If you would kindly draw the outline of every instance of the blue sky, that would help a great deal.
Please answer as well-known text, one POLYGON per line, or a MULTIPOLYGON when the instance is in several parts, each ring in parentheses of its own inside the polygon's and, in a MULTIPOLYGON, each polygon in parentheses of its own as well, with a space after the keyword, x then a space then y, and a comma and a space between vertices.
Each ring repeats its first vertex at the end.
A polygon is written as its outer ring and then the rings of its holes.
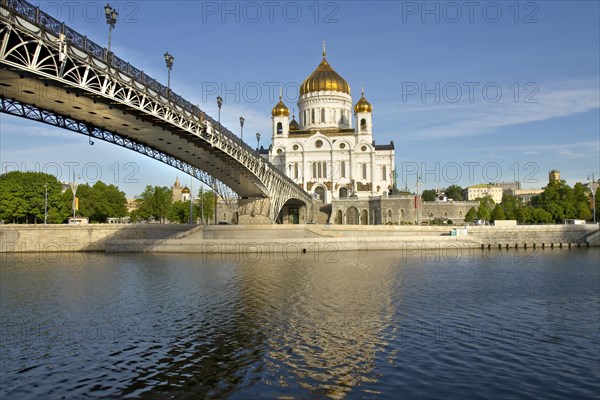
MULTIPOLYGON (((216 117, 216 97, 219 93, 225 100, 220 118, 234 133, 239 133, 239 116, 245 116, 244 139, 255 147, 255 132, 261 132, 261 146, 270 144, 270 113, 281 85, 287 106, 294 109, 298 87, 320 62, 322 41, 326 40, 329 63, 349 82, 355 103, 359 99, 361 84, 373 108, 374 137, 377 143, 394 142, 400 184, 414 190, 417 169, 423 177, 422 188, 446 187, 454 182, 463 186, 495 180, 506 181, 521 180, 524 187, 543 187, 549 170, 558 169, 569 184, 585 180, 590 173, 600 173, 600 1, 525 1, 463 2, 357 1, 303 2, 122 1, 110 3, 121 12, 113 36, 113 52, 166 84, 167 76, 163 55, 166 50, 176 57, 171 77, 171 88, 216 117)), ((131 197, 140 193, 147 184, 171 186, 177 174, 185 184, 191 179, 169 166, 100 141, 89 147, 87 137, 0 114, 0 156, 3 169, 40 170, 57 173, 62 181, 70 180, 68 172, 74 165, 77 174, 92 184, 98 177, 106 183, 115 183, 131 197)), ((101 45, 107 44, 108 28, 101 13, 104 2, 53 2, 34 3, 101 45)))

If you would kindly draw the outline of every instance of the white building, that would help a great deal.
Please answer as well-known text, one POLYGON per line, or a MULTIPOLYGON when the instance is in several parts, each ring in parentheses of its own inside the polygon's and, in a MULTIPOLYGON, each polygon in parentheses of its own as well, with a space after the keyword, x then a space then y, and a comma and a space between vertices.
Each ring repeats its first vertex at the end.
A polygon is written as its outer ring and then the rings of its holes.
POLYGON ((497 185, 493 184, 480 184, 467 187, 463 192, 463 196, 466 200, 470 201, 489 196, 496 204, 501 203, 503 195, 503 188, 497 185))
POLYGON ((316 69, 301 85, 298 103, 299 121, 293 115, 291 121, 289 110, 281 99, 272 110, 272 145, 267 153, 270 162, 281 169, 303 189, 312 193, 326 203, 330 203, 334 199, 346 198, 354 195, 360 198, 368 198, 372 196, 387 196, 393 185, 394 153, 394 144, 376 145, 373 136, 372 105, 364 98, 364 91, 354 108, 349 85, 327 62, 325 49, 322 61, 316 69))

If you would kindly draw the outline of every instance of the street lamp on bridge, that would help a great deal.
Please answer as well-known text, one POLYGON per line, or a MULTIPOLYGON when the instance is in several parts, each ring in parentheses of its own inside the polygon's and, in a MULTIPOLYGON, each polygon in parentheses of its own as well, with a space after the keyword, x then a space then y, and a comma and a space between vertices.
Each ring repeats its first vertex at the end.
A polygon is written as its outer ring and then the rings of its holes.
POLYGON ((239 118, 241 129, 241 140, 243 143, 243 130, 245 119, 242 117, 239 118))
POLYGON ((257 153, 259 150, 259 146, 261 134, 257 132, 256 134, 257 144, 257 153))
POLYGON ((110 63, 111 47, 111 43, 112 31, 115 27, 116 21, 117 23, 118 12, 114 9, 108 4, 104 7, 105 13, 106 21, 109 26, 108 47, 107 61, 110 63))
POLYGON ((168 78, 167 95, 170 99, 170 76, 174 61, 174 57, 170 54, 166 51, 164 55, 166 64, 168 71, 168 78))
POLYGON ((219 96, 218 95, 216 101, 217 99, 218 113, 218 117, 219 131, 221 127, 220 119, 221 109, 223 103, 223 99, 219 96))

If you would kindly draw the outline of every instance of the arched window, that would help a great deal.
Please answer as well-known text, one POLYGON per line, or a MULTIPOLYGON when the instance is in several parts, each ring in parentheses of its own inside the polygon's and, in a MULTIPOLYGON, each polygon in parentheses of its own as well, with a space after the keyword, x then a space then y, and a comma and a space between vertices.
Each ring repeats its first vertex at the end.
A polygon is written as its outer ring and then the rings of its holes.
POLYGON ((345 179, 346 175, 345 173, 346 167, 345 161, 341 161, 340 166, 340 177, 345 179))
POLYGON ((293 168, 292 164, 289 164, 288 167, 288 176, 292 176, 292 168, 293 168))
POLYGON ((360 122, 360 128, 361 132, 366 132, 367 128, 366 119, 362 118, 360 122))
POLYGON ((362 164, 362 179, 366 180, 367 178, 367 164, 365 163, 366 164, 362 164))
POLYGON ((317 164, 318 163, 314 162, 312 164, 312 178, 315 179, 317 178, 317 164))
POLYGON ((297 179, 299 178, 299 167, 298 163, 294 163, 294 178, 297 179))
POLYGON ((327 178, 327 163, 325 162, 322 163, 323 167, 323 178, 327 178))
POLYGON ((387 170, 385 165, 383 166, 382 167, 382 181, 387 181, 387 170))
POLYGON ((322 178, 322 165, 321 163, 317 163, 318 169, 318 175, 317 173, 318 178, 322 178))
POLYGON ((313 108, 311 111, 311 123, 314 124, 315 122, 315 111, 313 108))
POLYGON ((319 122, 324 123, 326 122, 326 117, 325 119, 326 112, 324 108, 322 109, 321 110, 321 121, 319 122))
POLYGON ((279 122, 277 124, 277 134, 281 134, 282 132, 282 124, 283 123, 279 122))

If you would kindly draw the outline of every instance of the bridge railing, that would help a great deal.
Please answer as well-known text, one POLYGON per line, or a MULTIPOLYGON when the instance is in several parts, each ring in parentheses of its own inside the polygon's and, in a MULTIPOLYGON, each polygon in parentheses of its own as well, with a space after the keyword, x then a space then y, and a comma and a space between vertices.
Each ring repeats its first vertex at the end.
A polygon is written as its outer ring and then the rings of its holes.
POLYGON ((38 7, 24 0, 0 0, 2 4, 12 12, 48 32, 57 36, 64 34, 69 44, 114 68, 125 75, 168 99, 173 105, 177 106, 195 116, 203 115, 204 119, 209 121, 219 132, 254 156, 258 157, 285 180, 297 187, 296 183, 284 173, 277 168, 269 161, 264 159, 250 146, 245 143, 236 135, 204 112, 198 107, 171 90, 129 63, 111 53, 105 48, 88 39, 87 36, 81 34, 69 27, 64 23, 45 13, 38 7))

